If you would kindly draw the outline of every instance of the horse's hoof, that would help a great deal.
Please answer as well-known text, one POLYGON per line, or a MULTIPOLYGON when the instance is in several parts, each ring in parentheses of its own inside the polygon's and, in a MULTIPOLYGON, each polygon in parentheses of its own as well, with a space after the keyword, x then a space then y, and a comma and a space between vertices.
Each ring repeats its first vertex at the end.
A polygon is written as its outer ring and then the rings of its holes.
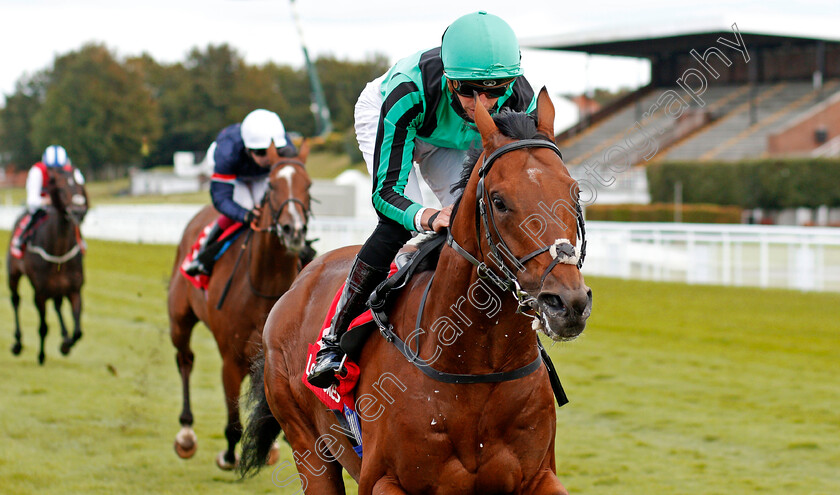
POLYGON ((270 450, 266 460, 266 465, 274 465, 278 461, 280 456, 279 449, 279 444, 276 442, 274 442, 270 450))
POLYGON ((226 455, 226 451, 222 451, 217 455, 216 459, 216 463, 219 468, 223 470, 228 471, 235 469, 238 466, 240 458, 238 454, 235 454, 235 459, 234 463, 228 462, 225 457, 226 455))
POLYGON ((38 361, 39 365, 43 365, 45 361, 45 355, 44 353, 40 353, 38 356, 38 361))
POLYGON ((60 347, 60 351, 62 355, 68 355, 72 346, 72 340, 68 339, 64 339, 60 347))
POLYGON ((179 457, 183 459, 189 459, 194 455, 197 449, 197 438, 191 427, 184 426, 176 436, 174 444, 174 450, 179 457))
POLYGON ((11 350, 12 354, 16 356, 21 354, 22 348, 22 344, 18 342, 16 342, 16 343, 12 345, 11 350))

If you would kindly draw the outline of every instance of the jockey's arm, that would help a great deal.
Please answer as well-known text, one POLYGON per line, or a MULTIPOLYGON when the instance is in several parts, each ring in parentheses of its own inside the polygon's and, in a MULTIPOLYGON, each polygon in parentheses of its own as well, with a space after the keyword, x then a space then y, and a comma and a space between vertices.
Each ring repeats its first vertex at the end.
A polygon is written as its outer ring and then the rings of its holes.
POLYGON ((384 97, 379 125, 382 133, 374 149, 374 159, 375 185, 373 195, 373 204, 378 212, 404 226, 407 230, 416 231, 418 218, 424 207, 405 196, 405 189, 413 165, 414 143, 417 125, 422 122, 424 106, 422 96, 414 83, 406 78, 384 97))
POLYGON ((233 181, 236 179, 232 176, 216 176, 220 174, 214 174, 210 187, 210 192, 213 205, 219 212, 231 219, 244 224, 248 211, 233 200, 234 186, 233 181))
POLYGON ((49 196, 42 197, 41 194, 44 184, 43 183, 43 175, 40 169, 34 166, 30 168, 27 176, 26 185, 26 204, 28 211, 33 212, 49 203, 49 196))

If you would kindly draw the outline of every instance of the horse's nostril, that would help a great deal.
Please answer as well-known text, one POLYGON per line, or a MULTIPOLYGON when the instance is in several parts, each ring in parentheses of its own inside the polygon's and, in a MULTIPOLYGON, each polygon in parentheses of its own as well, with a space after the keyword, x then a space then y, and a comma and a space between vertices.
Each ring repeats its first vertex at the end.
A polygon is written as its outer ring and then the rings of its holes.
POLYGON ((552 312, 557 313, 562 313, 566 311, 566 307, 562 299, 558 295, 552 294, 543 294, 538 297, 540 302, 544 307, 552 312))

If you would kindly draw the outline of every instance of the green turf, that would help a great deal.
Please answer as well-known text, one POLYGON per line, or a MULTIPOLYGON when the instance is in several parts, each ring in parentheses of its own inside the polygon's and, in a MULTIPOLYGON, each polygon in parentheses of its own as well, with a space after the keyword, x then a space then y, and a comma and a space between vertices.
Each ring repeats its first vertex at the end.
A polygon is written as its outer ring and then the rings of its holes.
MULTIPOLYGON (((648 283, 594 278, 588 281, 595 293, 594 314, 581 339, 549 348, 572 403, 558 410, 557 462, 560 478, 574 494, 840 494, 840 322, 840 294, 817 294, 648 283)), ((191 386, 199 448, 193 460, 179 460, 171 449, 180 410, 180 386, 168 333, 165 290, 175 247, 90 241, 84 293, 83 338, 68 358, 60 356, 57 323, 51 313, 46 366, 37 366, 37 320, 27 282, 23 291, 24 353, 14 358, 8 350, 12 341, 12 313, 9 303, 0 303, 0 318, 7 323, 0 333, 0 493, 7 494, 291 494, 296 490, 274 487, 270 469, 243 483, 214 467, 214 457, 224 446, 224 418, 218 354, 209 331, 197 326, 192 341, 197 358, 191 386)), ((3 283, 0 298, 8 300, 8 290, 3 283)), ((5 247, 8 234, 0 231, 0 241, 5 247)))

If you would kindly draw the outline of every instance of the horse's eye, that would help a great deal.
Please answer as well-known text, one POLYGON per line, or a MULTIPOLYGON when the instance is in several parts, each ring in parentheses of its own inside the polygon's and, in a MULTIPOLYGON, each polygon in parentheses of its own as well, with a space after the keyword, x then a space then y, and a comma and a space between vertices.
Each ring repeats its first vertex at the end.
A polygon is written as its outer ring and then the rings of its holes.
POLYGON ((492 198, 492 202, 496 210, 500 212, 504 212, 508 211, 508 209, 503 200, 498 195, 494 195, 492 198))

